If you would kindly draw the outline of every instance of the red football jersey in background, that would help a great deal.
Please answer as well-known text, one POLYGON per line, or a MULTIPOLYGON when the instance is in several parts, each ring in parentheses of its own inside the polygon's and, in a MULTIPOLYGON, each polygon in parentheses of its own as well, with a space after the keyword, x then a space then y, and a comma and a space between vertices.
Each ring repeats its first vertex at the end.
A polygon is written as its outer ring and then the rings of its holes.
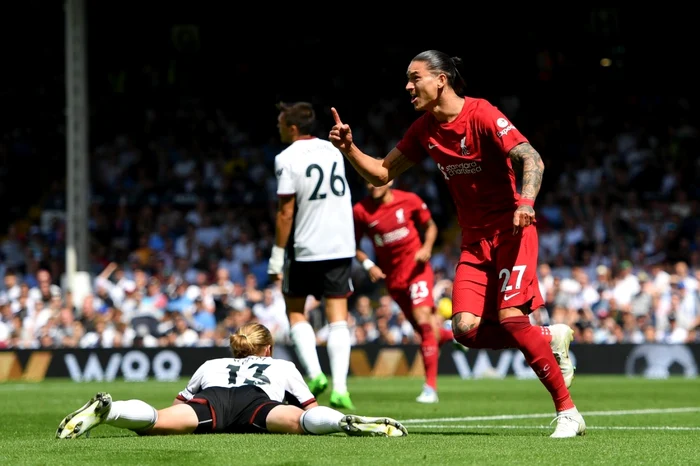
POLYGON ((366 234, 373 242, 375 248, 377 263, 387 277, 385 281, 388 289, 400 289, 408 287, 412 278, 423 273, 431 265, 416 262, 415 255, 422 245, 417 225, 423 225, 431 219, 431 214, 427 206, 419 196, 413 193, 392 189, 393 199, 390 203, 378 203, 368 197, 355 204, 353 210, 357 243, 366 234))

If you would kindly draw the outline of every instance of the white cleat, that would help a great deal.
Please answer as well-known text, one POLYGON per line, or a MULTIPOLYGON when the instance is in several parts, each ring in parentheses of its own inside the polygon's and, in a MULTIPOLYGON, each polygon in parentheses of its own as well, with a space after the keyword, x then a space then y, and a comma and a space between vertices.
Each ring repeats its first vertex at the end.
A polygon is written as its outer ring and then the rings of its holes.
POLYGON ((429 404, 438 403, 439 399, 436 390, 426 384, 420 394, 416 399, 416 402, 420 403, 429 404))
POLYGON ((565 412, 558 413, 556 418, 552 422, 556 421, 557 423, 555 430, 550 437, 553 438, 573 438, 577 436, 584 436, 586 432, 586 425, 582 415, 577 411, 571 412, 563 411, 565 412))
POLYGON ((345 415, 339 423, 344 432, 349 436, 389 437, 402 437, 408 435, 406 428, 400 423, 394 419, 381 417, 377 418, 373 417, 365 417, 353 415, 345 415))
POLYGON ((111 409, 112 399, 108 393, 98 393, 82 407, 64 418, 58 428, 56 434, 56 438, 63 439, 73 439, 81 436, 102 423, 111 409))
POLYGON ((554 356, 559 366, 567 388, 571 386, 574 378, 575 368, 569 356, 569 348, 574 336, 574 332, 567 324, 554 324, 549 327, 551 335, 551 348, 554 356))

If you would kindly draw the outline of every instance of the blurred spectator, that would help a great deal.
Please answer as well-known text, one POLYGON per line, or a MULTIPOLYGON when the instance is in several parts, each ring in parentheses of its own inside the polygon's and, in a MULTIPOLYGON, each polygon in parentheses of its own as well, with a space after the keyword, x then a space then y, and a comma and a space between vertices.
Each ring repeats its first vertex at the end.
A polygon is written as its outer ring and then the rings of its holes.
MULTIPOLYGON (((42 185, 45 197, 38 212, 30 212, 7 227, 0 242, 0 348, 227 345, 228 334, 254 318, 266 324, 279 342, 287 342, 288 322, 278 283, 268 283, 267 260, 274 233, 275 180, 272 161, 281 148, 274 133, 256 139, 244 130, 246 114, 227 114, 201 98, 183 98, 172 105, 135 99, 128 104, 129 123, 100 130, 91 151, 90 258, 92 293, 81 302, 74 302, 70 290, 61 288, 66 242, 64 182, 58 174, 42 185)), ((547 306, 531 316, 539 323, 566 323, 575 329, 576 344, 661 342, 679 343, 700 341, 700 160, 697 149, 697 110, 688 99, 629 93, 597 83, 584 90, 581 102, 559 96, 555 86, 547 89, 549 103, 568 102, 559 112, 533 104, 531 99, 505 96, 504 108, 543 155, 547 170, 537 205, 540 245, 539 284, 547 306)), ((418 192, 429 205, 441 230, 431 262, 436 272, 435 300, 448 307, 460 241, 439 171, 426 160, 426 170, 409 170, 396 181, 396 188, 418 192)), ((416 342, 416 336, 380 284, 374 285, 359 273, 349 319, 355 345, 373 342, 396 345, 416 342)), ((354 135, 371 152, 381 156, 394 146, 397 137, 416 117, 400 100, 381 99, 373 105, 354 135)), ((6 133, 0 142, 10 155, 34 153, 48 156, 40 135, 17 130, 6 133)), ((322 304, 309 301, 309 312, 324 345, 322 304)), ((364 196, 363 184, 349 168, 347 178, 356 199, 364 196)), ((108 97, 96 107, 112 109, 108 97)))

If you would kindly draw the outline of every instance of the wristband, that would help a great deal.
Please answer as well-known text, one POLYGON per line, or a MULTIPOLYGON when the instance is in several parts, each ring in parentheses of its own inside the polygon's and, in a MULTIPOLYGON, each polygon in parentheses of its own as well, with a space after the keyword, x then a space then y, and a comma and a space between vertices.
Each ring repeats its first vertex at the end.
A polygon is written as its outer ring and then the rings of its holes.
POLYGON ((368 258, 362 262, 362 264, 363 268, 367 271, 369 272, 370 269, 376 265, 373 261, 368 258))
POLYGON ((523 206, 523 205, 527 206, 534 207, 535 202, 533 199, 521 198, 518 201, 518 206, 523 206))
POLYGON ((281 273, 284 265, 285 257, 285 249, 276 245, 272 246, 271 256, 268 265, 268 274, 272 275, 281 273))

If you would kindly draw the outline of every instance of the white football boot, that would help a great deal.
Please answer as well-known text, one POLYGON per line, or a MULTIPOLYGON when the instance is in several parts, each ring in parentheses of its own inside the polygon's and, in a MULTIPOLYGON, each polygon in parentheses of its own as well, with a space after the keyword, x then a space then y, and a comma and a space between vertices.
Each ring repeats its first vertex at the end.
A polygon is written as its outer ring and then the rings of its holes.
POLYGON ((92 429, 102 423, 106 418, 110 411, 112 403, 111 395, 107 393, 98 393, 90 400, 84 406, 70 414, 63 419, 56 432, 56 438, 63 439, 72 439, 77 438, 87 433, 92 429))
POLYGON ((569 348, 574 336, 574 332, 567 324, 555 324, 550 326, 551 341, 550 345, 554 356, 560 368, 567 388, 571 386, 574 378, 575 368, 569 356, 569 348))
POLYGON ((559 412, 556 417, 552 422, 552 423, 556 421, 557 424, 555 430, 550 437, 553 438, 571 438, 585 435, 586 431, 586 424, 581 414, 575 409, 559 412))
POLYGON ((416 402, 420 403, 429 404, 438 403, 439 399, 436 390, 428 385, 424 385, 423 389, 419 396, 416 398, 416 402))
POLYGON ((353 415, 347 415, 340 421, 340 425, 344 432, 349 436, 390 437, 402 437, 408 435, 406 428, 400 423, 394 419, 382 417, 365 417, 353 415))

